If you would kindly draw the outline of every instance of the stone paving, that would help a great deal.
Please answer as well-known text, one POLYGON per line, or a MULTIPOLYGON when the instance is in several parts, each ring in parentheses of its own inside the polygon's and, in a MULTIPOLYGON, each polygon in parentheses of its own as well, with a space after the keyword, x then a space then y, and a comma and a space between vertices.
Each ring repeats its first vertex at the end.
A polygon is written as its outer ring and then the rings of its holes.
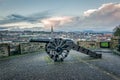
POLYGON ((101 59, 95 59, 91 58, 88 56, 81 53, 79 53, 75 51, 71 51, 69 55, 64 61, 65 62, 54 62, 49 58, 45 52, 41 53, 35 53, 22 55, 8 58, 2 59, 0 61, 0 80, 120 80, 120 56, 114 54, 110 52, 102 53, 103 54, 103 58, 101 59))

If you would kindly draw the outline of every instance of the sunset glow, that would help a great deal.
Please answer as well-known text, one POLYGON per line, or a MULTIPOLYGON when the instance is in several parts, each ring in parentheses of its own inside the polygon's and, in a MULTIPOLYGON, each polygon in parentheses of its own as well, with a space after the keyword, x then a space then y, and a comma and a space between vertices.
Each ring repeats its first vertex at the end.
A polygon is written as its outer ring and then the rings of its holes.
POLYGON ((53 18, 44 19, 40 21, 44 24, 45 27, 53 26, 62 25, 67 23, 72 22, 72 17, 51 17, 53 18))

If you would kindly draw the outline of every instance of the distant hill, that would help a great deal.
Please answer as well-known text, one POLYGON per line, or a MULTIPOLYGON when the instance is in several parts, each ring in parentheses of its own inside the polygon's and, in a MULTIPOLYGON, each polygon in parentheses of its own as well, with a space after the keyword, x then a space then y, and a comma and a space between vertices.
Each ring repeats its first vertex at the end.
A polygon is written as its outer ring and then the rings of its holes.
POLYGON ((85 30, 81 32, 93 33, 114 33, 111 31, 97 31, 89 30, 85 30))

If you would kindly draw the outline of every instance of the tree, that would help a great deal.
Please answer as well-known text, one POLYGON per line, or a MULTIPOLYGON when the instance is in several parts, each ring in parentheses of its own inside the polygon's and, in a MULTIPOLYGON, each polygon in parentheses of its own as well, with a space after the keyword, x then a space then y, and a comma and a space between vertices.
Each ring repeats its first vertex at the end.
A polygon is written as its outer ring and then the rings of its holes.
POLYGON ((113 31, 114 31, 114 36, 119 36, 120 38, 120 25, 118 26, 116 26, 113 31))
POLYGON ((117 36, 118 38, 118 43, 116 47, 117 47, 117 51, 120 51, 120 25, 118 26, 116 26, 113 31, 114 31, 114 36, 117 36))

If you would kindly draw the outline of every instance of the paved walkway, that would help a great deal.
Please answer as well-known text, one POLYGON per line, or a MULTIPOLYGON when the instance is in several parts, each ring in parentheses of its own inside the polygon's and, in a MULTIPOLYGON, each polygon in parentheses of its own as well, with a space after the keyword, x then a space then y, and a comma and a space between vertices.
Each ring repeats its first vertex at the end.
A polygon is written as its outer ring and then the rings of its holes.
POLYGON ((75 52, 76 51, 71 51, 69 55, 65 60, 64 62, 60 63, 57 62, 55 63, 48 57, 46 53, 35 53, 22 55, 14 57, 11 57, 6 59, 0 60, 0 80, 120 80, 120 56, 114 54, 110 52, 111 53, 107 52, 101 54, 103 54, 103 58, 101 59, 95 59, 91 58, 88 56, 81 53, 75 52))

